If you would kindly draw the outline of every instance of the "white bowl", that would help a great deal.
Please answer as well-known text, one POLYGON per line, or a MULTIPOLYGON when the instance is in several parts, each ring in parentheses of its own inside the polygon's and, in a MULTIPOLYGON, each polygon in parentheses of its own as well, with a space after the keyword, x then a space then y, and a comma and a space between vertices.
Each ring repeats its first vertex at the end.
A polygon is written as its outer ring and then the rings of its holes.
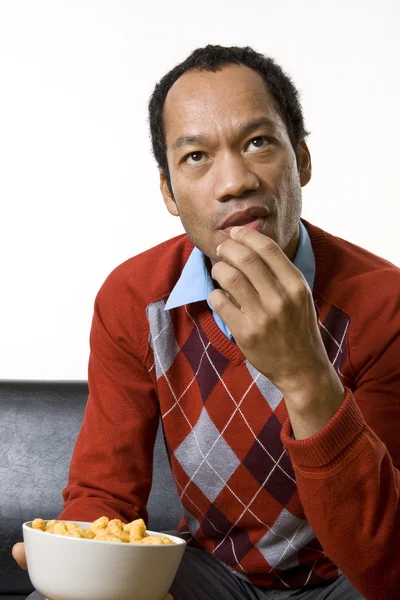
MULTIPOLYGON (((82 539, 47 533, 31 528, 32 521, 23 524, 23 532, 29 575, 33 585, 44 597, 53 600, 162 600, 169 590, 177 571, 187 543, 179 537, 167 535, 176 544, 165 544, 145 545, 82 539)), ((87 528, 92 523, 75 521, 79 526, 87 528)), ((160 535, 155 532, 147 531, 147 535, 160 535)))

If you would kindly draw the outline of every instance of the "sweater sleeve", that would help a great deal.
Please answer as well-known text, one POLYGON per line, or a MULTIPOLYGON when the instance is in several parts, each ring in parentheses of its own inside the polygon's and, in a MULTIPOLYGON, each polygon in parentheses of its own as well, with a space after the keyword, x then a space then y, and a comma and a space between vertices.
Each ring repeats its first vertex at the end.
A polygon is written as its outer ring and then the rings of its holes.
POLYGON ((347 388, 344 403, 325 427, 309 439, 295 440, 291 438, 292 429, 289 420, 285 422, 282 432, 282 440, 294 465, 300 497, 308 520, 327 555, 367 600, 400 599, 400 441, 400 327, 396 327, 393 322, 386 329, 378 319, 375 326, 371 326, 373 338, 366 352, 367 360, 357 366, 356 385, 353 391, 347 388))
POLYGON ((76 442, 71 461, 68 482, 63 494, 65 505, 59 518, 92 521, 103 515, 128 522, 140 516, 147 522, 146 505, 151 486, 154 443, 159 420, 159 409, 153 383, 141 357, 143 334, 143 316, 136 315, 128 293, 116 289, 107 281, 96 298, 90 338, 89 379, 89 396, 82 425, 76 442))

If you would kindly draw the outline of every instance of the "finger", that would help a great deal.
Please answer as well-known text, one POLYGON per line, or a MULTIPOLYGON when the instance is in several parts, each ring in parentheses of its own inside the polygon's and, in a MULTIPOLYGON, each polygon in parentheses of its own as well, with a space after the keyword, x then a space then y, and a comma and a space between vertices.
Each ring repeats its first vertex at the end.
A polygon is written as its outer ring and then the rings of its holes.
POLYGON ((172 595, 168 593, 165 597, 164 600, 174 600, 172 595))
POLYGON ((280 299, 286 294, 283 285, 274 275, 269 268, 255 251, 247 246, 234 240, 226 240, 220 247, 218 255, 221 260, 212 267, 212 278, 218 280, 222 287, 231 293, 244 309, 244 305, 239 300, 239 293, 243 298, 243 291, 249 294, 250 285, 255 292, 252 299, 249 295, 249 302, 246 313, 255 315, 254 311, 257 305, 258 308, 264 305, 273 306, 280 303, 280 299), (240 282, 235 280, 233 272, 221 268, 226 265, 230 265, 243 275, 244 279, 240 282), (227 286, 225 280, 218 279, 220 275, 229 277, 229 272, 232 280, 233 287, 227 286), (249 282, 249 286, 244 286, 245 280, 249 282), (237 288, 238 296, 234 288, 237 288))
POLYGON ((213 309, 228 326, 234 338, 236 337, 247 323, 247 318, 240 308, 237 308, 221 289, 217 289, 212 291, 208 298, 208 300, 213 309))
POLYGON ((220 261, 213 266, 212 271, 212 278, 217 281, 222 289, 235 306, 240 309, 250 318, 255 318, 262 310, 262 306, 259 294, 247 277, 243 272, 227 263, 220 261))
POLYGON ((27 570, 27 565, 25 552, 24 543, 20 542, 14 545, 12 549, 12 555, 21 568, 27 570))
MULTIPOLYGON (((294 279, 298 279, 301 275, 300 271, 296 268, 276 242, 270 238, 254 230, 244 227, 235 231, 231 229, 231 238, 235 241, 239 242, 252 250, 259 256, 261 260, 268 268, 271 274, 285 286, 291 285, 294 279)), ((227 239, 223 244, 227 243, 227 239)))

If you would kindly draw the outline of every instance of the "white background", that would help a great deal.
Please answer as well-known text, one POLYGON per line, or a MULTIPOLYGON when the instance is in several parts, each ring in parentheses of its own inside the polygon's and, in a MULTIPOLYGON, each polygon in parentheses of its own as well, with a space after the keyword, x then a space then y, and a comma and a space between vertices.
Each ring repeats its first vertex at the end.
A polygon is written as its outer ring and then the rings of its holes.
POLYGON ((314 171, 313 180, 304 191, 304 218, 400 265, 399 228, 400 52, 400 1, 306 0, 196 0, 155 0, 143 4, 133 0, 0 0, 0 378, 33 379, 87 379, 88 340, 95 294, 110 271, 124 260, 166 239, 183 232, 179 220, 167 214, 158 187, 158 172, 151 154, 147 123, 147 102, 156 81, 197 47, 213 42, 224 45, 248 45, 275 58, 293 78, 302 95, 314 171))

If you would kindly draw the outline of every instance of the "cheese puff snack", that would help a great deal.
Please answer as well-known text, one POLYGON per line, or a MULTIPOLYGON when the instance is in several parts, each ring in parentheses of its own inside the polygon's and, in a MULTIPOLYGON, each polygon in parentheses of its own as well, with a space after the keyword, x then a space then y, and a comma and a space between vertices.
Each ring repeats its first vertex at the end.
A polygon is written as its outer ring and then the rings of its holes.
POLYGON ((166 536, 147 536, 141 540, 142 545, 143 544, 172 544, 175 542, 173 542, 166 536))
POLYGON ((138 519, 124 526, 124 531, 129 533, 129 543, 140 543, 142 539, 146 536, 146 526, 143 519, 138 519))
POLYGON ((32 524, 32 528, 45 532, 76 538, 116 542, 140 544, 174 544, 167 536, 149 536, 146 532, 146 526, 143 519, 137 519, 127 524, 122 523, 119 519, 115 519, 109 520, 107 516, 102 516, 91 524, 87 529, 80 527, 75 522, 60 522, 56 520, 52 520, 45 523, 43 519, 39 518, 33 520, 32 524))

